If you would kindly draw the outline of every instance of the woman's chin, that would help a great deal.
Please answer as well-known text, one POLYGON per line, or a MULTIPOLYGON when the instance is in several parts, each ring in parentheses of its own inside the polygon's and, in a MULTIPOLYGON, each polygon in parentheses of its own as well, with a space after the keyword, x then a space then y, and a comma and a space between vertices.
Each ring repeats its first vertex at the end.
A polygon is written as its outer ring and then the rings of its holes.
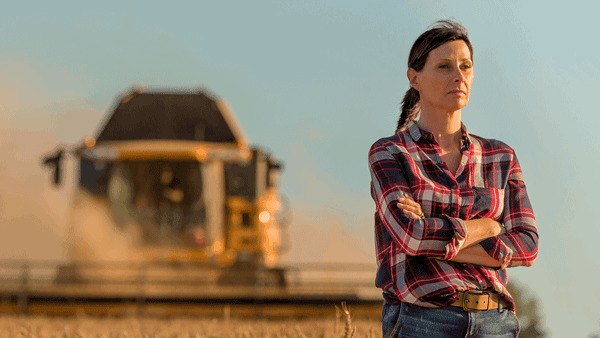
POLYGON ((468 102, 468 100, 462 99, 458 99, 456 100, 451 101, 453 102, 448 102, 443 106, 445 106, 445 110, 451 112, 460 110, 466 106, 468 102))

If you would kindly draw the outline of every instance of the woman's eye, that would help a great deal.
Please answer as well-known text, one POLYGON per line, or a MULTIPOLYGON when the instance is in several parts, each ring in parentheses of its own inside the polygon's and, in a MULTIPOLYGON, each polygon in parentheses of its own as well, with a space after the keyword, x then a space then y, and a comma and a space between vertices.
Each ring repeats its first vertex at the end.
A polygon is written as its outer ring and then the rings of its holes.
POLYGON ((439 65, 438 68, 443 69, 448 69, 449 67, 449 65, 445 64, 441 64, 443 65, 439 65))
POLYGON ((465 64, 461 67, 464 69, 468 69, 472 68, 472 65, 468 64, 465 64))

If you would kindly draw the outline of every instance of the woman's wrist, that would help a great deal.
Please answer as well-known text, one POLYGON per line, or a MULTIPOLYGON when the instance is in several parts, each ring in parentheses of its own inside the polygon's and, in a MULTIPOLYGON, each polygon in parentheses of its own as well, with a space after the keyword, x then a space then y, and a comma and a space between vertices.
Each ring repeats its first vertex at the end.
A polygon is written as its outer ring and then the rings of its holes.
POLYGON ((479 243, 482 241, 492 237, 498 236, 502 231, 502 227, 500 223, 492 219, 488 218, 481 218, 479 219, 475 219, 464 221, 466 228, 466 232, 467 236, 463 247, 469 247, 479 243))

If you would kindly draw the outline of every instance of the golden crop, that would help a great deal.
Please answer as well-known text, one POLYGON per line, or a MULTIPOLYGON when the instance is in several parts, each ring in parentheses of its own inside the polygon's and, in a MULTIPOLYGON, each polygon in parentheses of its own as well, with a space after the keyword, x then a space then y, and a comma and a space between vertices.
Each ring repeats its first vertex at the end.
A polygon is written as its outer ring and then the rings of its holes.
POLYGON ((353 319, 344 305, 336 317, 286 320, 252 319, 215 319, 184 317, 171 318, 149 317, 99 317, 81 316, 64 318, 60 317, 5 315, 0 316, 0 338, 28 337, 43 338, 210 338, 218 337, 229 338, 367 338, 381 336, 381 325, 378 321, 371 319, 353 319))

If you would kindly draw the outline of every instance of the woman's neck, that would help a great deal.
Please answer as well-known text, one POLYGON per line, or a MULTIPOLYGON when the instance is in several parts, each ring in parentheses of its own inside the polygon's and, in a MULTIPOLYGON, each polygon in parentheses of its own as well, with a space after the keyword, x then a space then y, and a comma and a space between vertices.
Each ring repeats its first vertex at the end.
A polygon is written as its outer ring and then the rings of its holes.
POLYGON ((428 110, 426 111, 422 110, 419 119, 417 123, 421 128, 430 132, 434 135, 441 148, 447 151, 449 151, 460 147, 460 138, 462 134, 461 111, 459 110, 451 112, 435 112, 428 110))

